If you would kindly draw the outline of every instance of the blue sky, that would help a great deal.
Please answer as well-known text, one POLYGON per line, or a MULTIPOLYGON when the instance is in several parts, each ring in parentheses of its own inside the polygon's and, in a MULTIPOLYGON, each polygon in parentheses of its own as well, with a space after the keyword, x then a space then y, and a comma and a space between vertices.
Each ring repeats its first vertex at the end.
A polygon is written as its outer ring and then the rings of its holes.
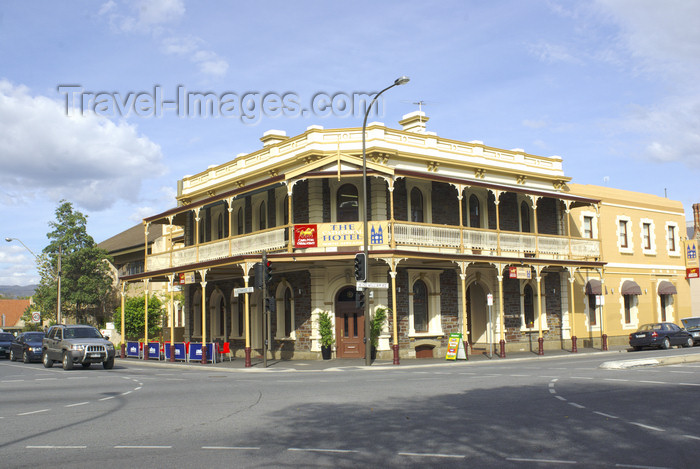
MULTIPOLYGON (((303 107, 318 93, 376 93, 403 74, 412 82, 387 92, 382 115, 374 119, 396 128, 402 115, 417 110, 416 101, 424 101, 430 129, 441 136, 465 141, 480 140, 496 148, 522 148, 531 154, 562 156, 565 173, 577 182, 651 193, 682 201, 689 219, 692 204, 700 201, 696 188, 700 163, 700 27, 700 2, 640 0, 554 1, 358 1, 350 3, 312 1, 198 2, 179 0, 104 1, 12 1, 0 3, 0 237, 18 237, 36 254, 46 247, 50 221, 61 198, 88 216, 88 232, 99 242, 140 222, 142 218, 175 206, 176 180, 260 148, 262 132, 277 128, 293 136, 316 124, 327 128, 361 126, 360 114, 263 116, 251 123, 230 116, 182 117, 170 109, 157 117, 115 112, 107 118, 90 110, 66 116, 66 93, 58 92, 61 85, 78 85, 83 93, 108 93, 126 97, 159 89, 166 100, 176 97, 178 86, 192 92, 295 95, 303 107)), ((39 281, 33 258, 19 243, 1 243, 0 248, 0 284, 27 284, 39 281)))

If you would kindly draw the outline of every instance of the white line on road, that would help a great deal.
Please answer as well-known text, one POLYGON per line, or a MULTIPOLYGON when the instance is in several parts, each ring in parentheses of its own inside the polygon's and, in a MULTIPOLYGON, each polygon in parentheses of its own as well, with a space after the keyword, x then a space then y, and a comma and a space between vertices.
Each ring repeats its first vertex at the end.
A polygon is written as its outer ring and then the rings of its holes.
POLYGON ((333 449, 313 448, 288 448, 288 451, 307 452, 314 452, 337 453, 357 453, 360 451, 354 450, 333 449))
POLYGON ((200 449, 209 450, 260 450, 260 447, 235 447, 215 446, 204 446, 200 449))
POLYGON ((624 379, 606 378, 603 380, 608 381, 626 382, 628 382, 631 380, 624 379))
POLYGON ((142 387, 143 386, 139 386, 135 388, 134 391, 140 390, 142 387))
POLYGON ((45 412, 50 411, 50 409, 41 409, 43 410, 39 410, 28 412, 17 414, 17 416, 23 416, 28 415, 45 412))
POLYGON ((594 411, 594 413, 602 416, 607 418, 618 419, 619 417, 601 412, 597 411, 594 411))
POLYGON ((36 378, 35 381, 43 381, 54 380, 58 380, 58 378, 52 377, 50 378, 36 378))
POLYGON ((591 380, 595 379, 594 378, 590 377, 583 377, 573 376, 570 378, 574 379, 591 380))
POLYGON ((567 399, 561 396, 557 396, 559 395, 556 396, 554 397, 562 401, 567 401, 567 399))
POLYGON ((466 458, 466 455, 447 454, 435 453, 422 453, 404 452, 400 452, 397 454, 401 456, 418 457, 424 457, 445 458, 462 459, 466 458))
POLYGON ((630 423, 637 426, 647 429, 655 431, 656 431, 662 432, 666 430, 660 428, 647 425, 641 423, 633 422, 628 422, 630 423))
POLYGON ((637 469, 672 469, 668 467, 656 466, 649 466, 637 465, 619 464, 620 463, 616 464, 616 467, 630 468, 637 469))
POLYGON ((697 440, 700 440, 700 437, 699 437, 692 435, 682 435, 686 438, 697 440))
POLYGON ((173 447, 170 445, 120 445, 116 445, 112 448, 117 449, 170 449, 173 447))
POLYGON ((108 400, 113 399, 116 397, 114 396, 110 396, 103 398, 99 399, 99 401, 104 401, 108 400))
POLYGON ((700 386, 700 384, 696 383, 678 383, 679 385, 688 386, 700 386))
POLYGON ((24 447, 27 449, 86 449, 87 447, 88 446, 80 445, 32 445, 24 447))
POLYGON ((552 394, 556 394, 556 390, 552 388, 550 388, 549 391, 552 394))
POLYGON ((509 461, 520 462, 529 462, 540 463, 561 464, 577 464, 577 461, 559 460, 534 459, 522 458, 505 458, 509 461))
POLYGON ((582 405, 576 403, 570 402, 569 401, 569 405, 570 405, 577 408, 581 409, 585 409, 586 407, 582 405))
POLYGON ((654 384, 668 384, 670 383, 656 381, 642 380, 639 381, 639 383, 654 384))
POLYGON ((134 391, 127 391, 125 392, 124 392, 120 395, 127 395, 133 392, 134 391))
POLYGON ((85 402, 76 403, 63 406, 67 408, 73 407, 80 406, 84 405, 89 404, 89 401, 85 401, 85 402))

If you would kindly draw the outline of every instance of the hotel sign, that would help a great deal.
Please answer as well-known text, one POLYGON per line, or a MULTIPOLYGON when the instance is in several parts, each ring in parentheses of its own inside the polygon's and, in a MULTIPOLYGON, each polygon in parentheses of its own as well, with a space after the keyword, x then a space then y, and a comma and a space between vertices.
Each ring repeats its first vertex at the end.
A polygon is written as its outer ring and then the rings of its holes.
POLYGON ((509 277, 512 279, 531 279, 531 267, 509 267, 509 277))
POLYGON ((686 273, 686 279, 695 278, 700 278, 700 272, 698 260, 698 251, 697 240, 693 239, 685 240, 685 247, 684 251, 685 255, 686 273))
MULTIPOLYGON (((352 246, 359 246, 364 243, 363 234, 363 222, 347 222, 345 223, 332 223, 316 224, 294 225, 294 248, 329 247, 352 246)), ((388 222, 369 222, 368 225, 370 236, 368 244, 373 245, 381 245, 388 244, 388 222)))

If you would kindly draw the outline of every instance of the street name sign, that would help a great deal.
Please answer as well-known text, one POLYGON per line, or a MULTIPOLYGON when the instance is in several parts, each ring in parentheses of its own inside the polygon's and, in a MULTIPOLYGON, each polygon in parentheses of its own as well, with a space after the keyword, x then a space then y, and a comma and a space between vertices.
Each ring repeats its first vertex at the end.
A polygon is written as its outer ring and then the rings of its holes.
POLYGON ((377 289, 388 289, 389 287, 388 283, 376 282, 370 282, 358 281, 356 285, 356 288, 377 289))

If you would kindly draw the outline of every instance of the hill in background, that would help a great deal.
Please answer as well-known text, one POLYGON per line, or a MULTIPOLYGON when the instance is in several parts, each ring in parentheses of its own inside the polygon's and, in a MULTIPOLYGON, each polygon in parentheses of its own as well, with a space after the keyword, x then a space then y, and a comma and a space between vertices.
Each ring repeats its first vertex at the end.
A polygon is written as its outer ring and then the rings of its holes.
POLYGON ((33 296, 36 289, 38 285, 27 285, 23 286, 13 285, 0 285, 0 296, 7 299, 20 298, 27 298, 33 296))

